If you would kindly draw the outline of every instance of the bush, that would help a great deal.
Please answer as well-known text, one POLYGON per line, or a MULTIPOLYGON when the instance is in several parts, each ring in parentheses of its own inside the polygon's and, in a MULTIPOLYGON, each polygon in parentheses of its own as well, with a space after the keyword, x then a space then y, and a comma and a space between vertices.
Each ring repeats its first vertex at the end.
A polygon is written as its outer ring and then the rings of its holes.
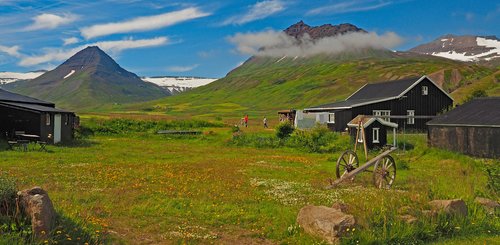
POLYGON ((14 215, 16 206, 15 205, 15 201, 17 190, 16 184, 14 180, 6 175, 5 173, 0 173, 0 215, 9 216, 14 215))
POLYGON ((90 119, 83 124, 78 131, 78 135, 90 135, 94 134, 99 135, 112 135, 116 134, 139 133, 137 132, 146 133, 154 133, 159 130, 174 129, 189 129, 213 127, 222 127, 225 125, 219 122, 215 123, 201 120, 182 120, 164 121, 142 120, 120 119, 101 120, 95 119, 90 119))
POLYGON ((278 139, 283 139, 287 138, 293 133, 294 129, 293 125, 289 122, 282 122, 284 123, 280 123, 276 128, 276 137, 280 138, 278 139))
POLYGON ((303 148, 310 152, 332 152, 341 150, 345 149, 349 147, 349 137, 340 137, 340 134, 332 131, 325 126, 317 124, 313 129, 307 131, 297 130, 290 138, 287 143, 287 146, 292 147, 299 148, 303 148))

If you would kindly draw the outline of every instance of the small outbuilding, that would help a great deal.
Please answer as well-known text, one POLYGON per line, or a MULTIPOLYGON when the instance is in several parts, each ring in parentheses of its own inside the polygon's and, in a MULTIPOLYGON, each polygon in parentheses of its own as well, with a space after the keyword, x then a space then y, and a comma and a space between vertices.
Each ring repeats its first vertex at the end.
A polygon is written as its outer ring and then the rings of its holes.
POLYGON ((358 115, 347 124, 351 137, 359 143, 363 144, 366 142, 367 149, 380 148, 387 145, 387 129, 393 129, 393 145, 396 145, 396 129, 398 128, 398 124, 387 121, 379 117, 362 115, 358 115))
POLYGON ((11 139, 18 139, 22 137, 27 137, 52 144, 61 142, 64 143, 71 141, 73 138, 74 129, 78 123, 78 119, 73 112, 56 108, 55 104, 33 98, 10 92, 0 89, 0 137, 11 139))
POLYGON ((296 115, 296 110, 292 109, 288 110, 284 110, 278 111, 278 116, 280 124, 282 122, 290 122, 293 126, 294 124, 294 123, 296 115))
POLYGON ((473 156, 491 158, 500 158, 500 97, 489 97, 484 98, 478 98, 459 106, 452 110, 435 118, 427 123, 428 127, 428 145, 434 147, 450 150, 473 156))

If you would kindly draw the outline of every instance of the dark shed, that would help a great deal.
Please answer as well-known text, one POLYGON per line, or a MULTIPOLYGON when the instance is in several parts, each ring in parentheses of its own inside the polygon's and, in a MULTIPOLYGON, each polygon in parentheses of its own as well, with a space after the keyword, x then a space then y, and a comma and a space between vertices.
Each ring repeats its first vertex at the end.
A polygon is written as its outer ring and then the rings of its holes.
POLYGON ((358 134, 358 130, 362 127, 365 133, 365 137, 366 143, 368 149, 380 148, 387 145, 387 129, 392 127, 394 136, 394 142, 395 140, 395 132, 398 126, 397 124, 386 121, 381 118, 372 116, 359 115, 347 124, 349 128, 350 134, 353 139, 358 141, 358 143, 363 143, 362 131, 360 129, 358 134), (359 138, 355 138, 357 134, 359 138))
POLYGON ((475 99, 431 120, 427 123, 428 127, 428 144, 431 146, 458 152, 474 156, 492 158, 500 158, 500 97, 491 97, 489 98, 481 98, 475 99))
POLYGON ((51 143, 68 142, 73 139, 73 132, 75 127, 76 117, 73 112, 56 108, 53 103, 43 101, 33 98, 13 93, 0 89, 0 130, 1 136, 9 139, 13 139, 17 137, 16 132, 23 132, 30 135, 38 135, 40 141, 51 143))

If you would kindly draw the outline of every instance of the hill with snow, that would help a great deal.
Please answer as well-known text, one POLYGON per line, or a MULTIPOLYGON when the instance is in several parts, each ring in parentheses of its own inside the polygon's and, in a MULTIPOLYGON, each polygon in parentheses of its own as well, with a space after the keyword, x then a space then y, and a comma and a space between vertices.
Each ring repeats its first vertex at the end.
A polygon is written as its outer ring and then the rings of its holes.
POLYGON ((464 36, 445 35, 429 43, 420 45, 409 50, 410 52, 441 57, 466 62, 489 62, 500 58, 500 40, 494 36, 472 36, 468 35, 464 36))
POLYGON ((203 86, 211 83, 217 79, 212 78, 192 77, 168 76, 155 76, 153 77, 141 77, 142 80, 148 82, 153 83, 167 90, 173 94, 177 94, 183 92, 193 89, 193 88, 203 86))
POLYGON ((28 80, 36 78, 45 73, 47 71, 33 71, 29 72, 24 72, 26 73, 18 72, 0 72, 0 85, 10 83, 21 80, 28 80))

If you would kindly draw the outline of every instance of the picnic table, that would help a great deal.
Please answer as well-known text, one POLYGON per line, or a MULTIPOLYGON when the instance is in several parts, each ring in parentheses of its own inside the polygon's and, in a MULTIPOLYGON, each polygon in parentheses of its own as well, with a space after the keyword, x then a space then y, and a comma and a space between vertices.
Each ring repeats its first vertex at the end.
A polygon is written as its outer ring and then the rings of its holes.
POLYGON ((40 136, 38 135, 22 133, 18 133, 20 134, 16 134, 16 138, 19 138, 16 140, 12 140, 8 141, 9 148, 13 151, 15 147, 18 147, 24 151, 28 151, 29 149, 29 144, 32 143, 36 146, 36 145, 40 145, 39 151, 46 151, 46 147, 47 143, 43 141, 40 141, 40 136))

